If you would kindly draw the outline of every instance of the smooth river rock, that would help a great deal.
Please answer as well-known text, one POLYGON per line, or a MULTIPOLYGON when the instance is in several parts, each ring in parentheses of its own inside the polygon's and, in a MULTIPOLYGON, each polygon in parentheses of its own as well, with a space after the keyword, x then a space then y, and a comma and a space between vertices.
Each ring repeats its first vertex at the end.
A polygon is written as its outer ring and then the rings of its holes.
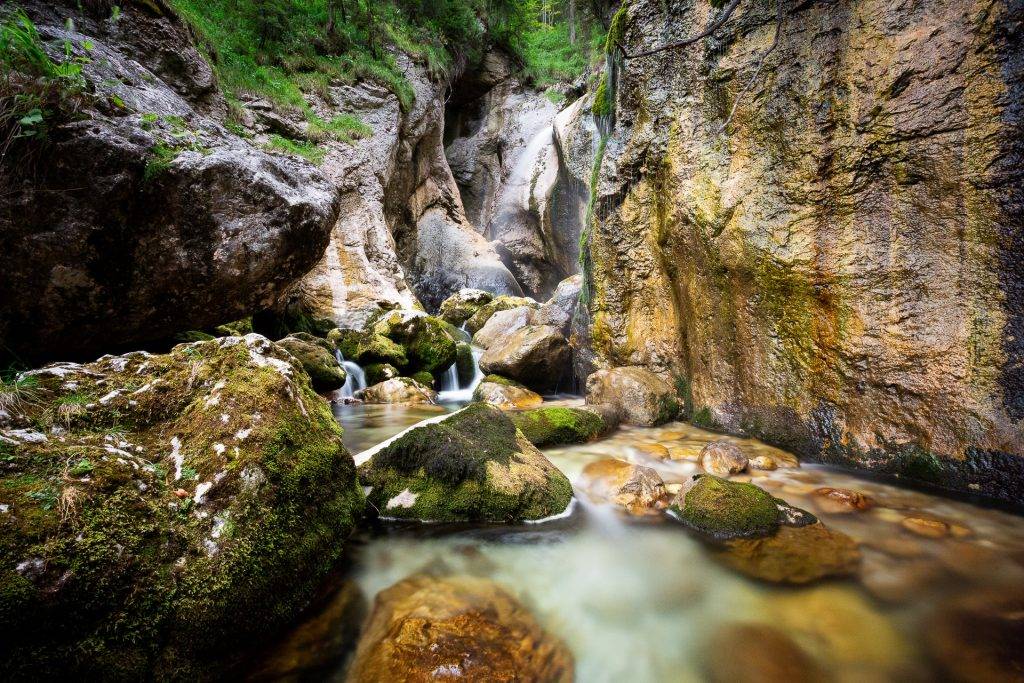
POLYGON ((599 370, 588 377, 586 387, 586 404, 610 404, 617 407, 624 422, 642 426, 652 426, 668 422, 676 417, 680 408, 675 392, 669 384, 656 375, 642 368, 636 367, 619 367, 608 370, 599 370))

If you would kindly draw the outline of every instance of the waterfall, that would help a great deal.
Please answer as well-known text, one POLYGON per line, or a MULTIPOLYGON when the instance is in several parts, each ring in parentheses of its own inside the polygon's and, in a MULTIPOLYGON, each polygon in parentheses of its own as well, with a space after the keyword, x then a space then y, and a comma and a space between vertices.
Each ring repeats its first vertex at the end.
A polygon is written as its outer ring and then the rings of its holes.
POLYGON ((346 380, 343 386, 339 390, 339 395, 343 398, 352 398, 355 392, 366 387, 367 385, 364 371, 359 365, 353 362, 345 360, 340 350, 335 350, 335 356, 339 363, 346 371, 346 380))
POLYGON ((438 396, 440 402, 467 402, 471 400, 474 391, 484 376, 479 366, 479 358, 483 355, 483 350, 473 346, 472 351, 474 374, 470 382, 464 387, 459 387, 458 373, 456 363, 451 366, 442 380, 442 386, 438 396), (450 389, 447 387, 455 387, 450 389))

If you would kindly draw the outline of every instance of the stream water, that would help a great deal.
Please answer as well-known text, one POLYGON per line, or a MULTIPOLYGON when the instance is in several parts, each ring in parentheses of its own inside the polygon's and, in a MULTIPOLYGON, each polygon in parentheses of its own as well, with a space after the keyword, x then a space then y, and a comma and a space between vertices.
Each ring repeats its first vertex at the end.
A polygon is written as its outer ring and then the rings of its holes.
MULTIPOLYGON (((813 464, 735 477, 750 480, 790 503, 814 512, 822 521, 858 540, 863 557, 857 576, 799 587, 781 587, 748 579, 717 563, 705 547, 665 515, 630 517, 609 506, 594 504, 578 489, 578 503, 569 517, 543 524, 473 528, 432 525, 385 526, 363 533, 350 544, 348 576, 371 602, 375 593, 416 572, 483 575, 497 581, 522 600, 545 628, 565 641, 575 656, 577 681, 708 681, 716 659, 763 655, 767 641, 729 636, 726 628, 737 624, 771 626, 786 634, 834 681, 933 681, 938 675, 937 657, 971 658, 978 643, 949 642, 936 611, 951 601, 985 600, 988 595, 1019 595, 1024 581, 1024 519, 1011 514, 895 486, 813 464), (864 512, 841 514, 824 511, 810 492, 822 486, 849 488, 872 497, 876 506, 864 512), (908 515, 935 518, 949 522, 954 532, 942 538, 923 537, 902 526, 908 515)), ((695 460, 704 443, 724 439, 741 444, 749 456, 765 453, 782 460, 790 456, 760 442, 712 434, 681 422, 657 428, 625 428, 598 442, 546 450, 546 454, 576 485, 587 462, 613 457, 653 466, 668 483, 683 483, 699 470, 695 460)), ((457 408, 459 404, 423 407, 335 406, 349 448, 356 453, 421 420, 457 408)), ((982 619, 967 629, 992 648, 1022 648, 1021 611, 1009 615, 1010 634, 982 619)), ((343 680, 344 665, 316 673, 315 680, 343 680)))

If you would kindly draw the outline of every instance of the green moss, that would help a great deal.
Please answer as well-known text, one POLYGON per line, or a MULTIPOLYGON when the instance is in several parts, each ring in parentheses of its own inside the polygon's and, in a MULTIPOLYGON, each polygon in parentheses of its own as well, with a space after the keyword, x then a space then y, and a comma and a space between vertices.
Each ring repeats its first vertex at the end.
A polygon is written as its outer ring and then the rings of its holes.
POLYGON ((430 372, 424 371, 420 371, 413 374, 411 378, 417 382, 427 387, 432 387, 434 383, 434 377, 430 372))
POLYGON ((482 328, 494 313, 501 311, 508 310, 525 306, 532 307, 536 307, 536 302, 528 298, 502 295, 495 298, 488 303, 478 308, 474 314, 466 321, 465 328, 470 334, 474 334, 482 328))
POLYGON ((353 330, 335 330, 330 333, 328 339, 334 343, 346 360, 350 360, 361 365, 368 365, 372 363, 386 363, 400 369, 404 368, 409 364, 405 349, 400 345, 383 335, 353 330))
POLYGON ((745 538, 769 535, 777 529, 779 524, 779 512, 773 497, 762 489, 752 484, 733 482, 709 475, 701 475, 692 488, 686 493, 683 508, 671 507, 672 512, 686 524, 701 533, 716 539, 745 538))
POLYGON ((615 51, 622 43, 629 18, 627 7, 624 3, 617 12, 613 15, 605 43, 604 50, 606 55, 613 55, 615 51))
POLYGON ((702 429, 715 430, 721 429, 720 426, 713 416, 709 407, 705 406, 694 410, 690 419, 691 424, 702 429))
POLYGON ((517 388, 526 389, 526 387, 520 383, 508 378, 499 375, 489 374, 482 379, 481 383, 492 383, 517 388))
POLYGON ((400 372, 392 365, 384 363, 373 363, 363 367, 366 378, 367 385, 371 386, 392 378, 400 376, 400 372))
POLYGON ((218 326, 214 330, 215 336, 242 336, 253 332, 252 321, 252 316, 218 326))
POLYGON ((580 409, 560 407, 549 407, 509 413, 509 418, 531 443, 537 446, 550 446, 559 444, 587 442, 599 436, 605 429, 605 424, 601 417, 592 412, 580 409))
POLYGON ((471 345, 466 342, 459 342, 457 345, 457 356, 456 361, 457 373, 460 386, 464 386, 469 385, 475 375, 476 369, 471 345))
POLYGON ((596 91, 592 108, 592 114, 596 117, 602 117, 611 115, 614 108, 614 101, 613 96, 608 87, 608 78, 605 72, 601 77, 596 91))
POLYGON ((215 338, 213 335, 199 330, 192 330, 179 333, 174 336, 173 341, 176 343, 190 343, 200 341, 208 341, 215 338))
POLYGON ((459 333, 448 323, 436 317, 423 315, 411 316, 407 312, 395 311, 384 315, 374 323, 372 330, 375 334, 382 335, 403 346, 408 358, 408 369, 412 371, 426 371, 436 375, 443 372, 455 362, 457 355, 456 345, 459 333))

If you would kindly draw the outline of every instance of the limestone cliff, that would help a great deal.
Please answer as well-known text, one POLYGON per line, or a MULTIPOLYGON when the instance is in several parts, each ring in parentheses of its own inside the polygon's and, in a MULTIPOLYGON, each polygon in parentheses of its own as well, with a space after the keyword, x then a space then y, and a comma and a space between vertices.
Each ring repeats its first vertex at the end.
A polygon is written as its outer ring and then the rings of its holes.
MULTIPOLYGON (((774 3, 743 2, 715 37, 678 49, 622 61, 616 95, 617 126, 603 158, 590 243, 592 343, 599 365, 643 365, 677 379, 697 422, 762 437, 810 456, 1018 502, 1024 499, 1024 182, 1021 130, 1022 70, 1019 36, 1024 4, 1014 0, 903 2, 867 0, 820 3, 783 0, 779 42, 769 54, 776 28, 774 3)), ((720 13, 705 0, 628 0, 623 48, 632 55, 697 34, 720 13)))

